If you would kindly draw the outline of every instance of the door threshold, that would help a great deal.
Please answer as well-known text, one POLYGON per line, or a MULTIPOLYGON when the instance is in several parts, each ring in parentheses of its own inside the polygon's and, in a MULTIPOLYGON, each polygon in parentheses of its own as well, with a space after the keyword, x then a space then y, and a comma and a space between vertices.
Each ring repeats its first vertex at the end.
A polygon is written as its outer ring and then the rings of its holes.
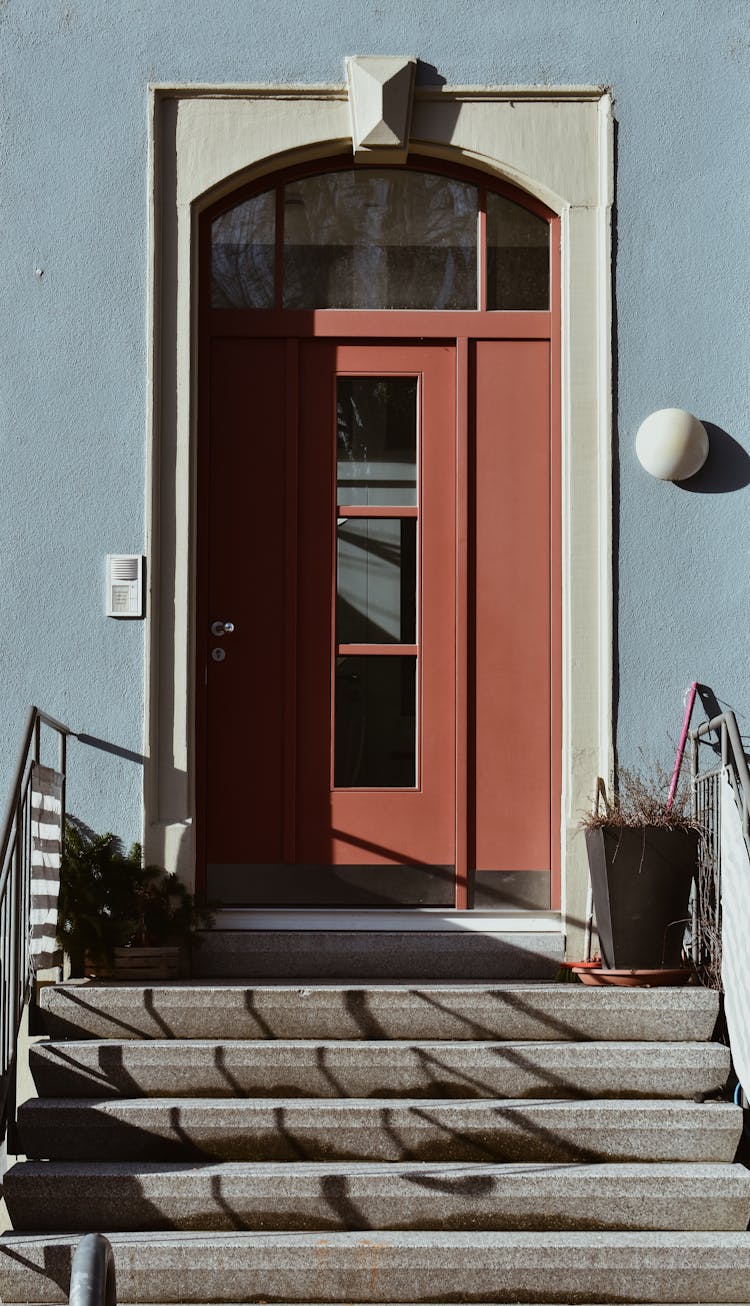
POLYGON ((524 912, 520 911, 493 912, 434 908, 393 909, 307 908, 299 909, 230 907, 215 910, 213 930, 220 931, 308 930, 313 931, 467 932, 501 934, 560 934, 563 930, 562 914, 557 911, 524 912))

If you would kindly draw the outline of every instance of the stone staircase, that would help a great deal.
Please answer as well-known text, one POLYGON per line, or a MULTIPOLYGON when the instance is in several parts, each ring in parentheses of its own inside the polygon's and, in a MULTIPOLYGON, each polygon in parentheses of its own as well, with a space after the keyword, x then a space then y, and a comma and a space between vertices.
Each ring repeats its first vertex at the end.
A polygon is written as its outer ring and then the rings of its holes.
POLYGON ((711 1039, 718 1006, 716 994, 700 989, 612 990, 543 983, 227 983, 222 981, 147 987, 70 983, 44 991, 42 1002, 49 1039, 31 1050, 38 1096, 19 1108, 20 1135, 27 1157, 4 1176, 3 1191, 15 1230, 0 1240, 0 1299, 4 1304, 66 1302, 72 1254, 82 1231, 106 1231, 115 1247, 119 1301, 130 1303, 750 1302, 750 1173, 733 1161, 743 1125, 740 1110, 720 1096, 729 1071, 728 1051, 711 1039))

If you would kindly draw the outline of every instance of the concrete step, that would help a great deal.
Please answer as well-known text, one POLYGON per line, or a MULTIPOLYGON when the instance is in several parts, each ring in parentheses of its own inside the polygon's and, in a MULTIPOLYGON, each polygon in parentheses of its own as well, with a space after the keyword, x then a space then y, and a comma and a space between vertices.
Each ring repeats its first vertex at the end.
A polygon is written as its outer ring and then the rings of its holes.
POLYGON ((43 989, 40 1001, 47 1030, 54 1038, 162 1039, 166 1038, 243 1039, 381 1039, 670 1041, 711 1039, 720 1007, 717 992, 697 987, 663 989, 599 989, 569 984, 526 983, 460 984, 268 984, 256 986, 178 982, 153 986, 72 982, 43 989))
POLYGON ((15 1229, 88 1231, 95 1213, 97 1226, 109 1230, 282 1230, 297 1231, 347 1229, 500 1230, 745 1230, 750 1220, 750 1172, 740 1165, 694 1164, 570 1165, 462 1163, 244 1163, 214 1164, 24 1162, 11 1167, 3 1181, 4 1197, 15 1229))
MULTIPOLYGON (((638 1233, 408 1232, 332 1232, 324 1233, 178 1233, 112 1234, 119 1303, 290 1302, 438 1302, 449 1284, 451 1302, 574 1302, 747 1303, 750 1278, 750 1237, 747 1233, 683 1232, 638 1233)), ((67 1301, 71 1259, 78 1237, 10 1236, 0 1240, 0 1294, 4 1302, 59 1303, 67 1301)))
POLYGON ((31 1069, 40 1097, 101 1097, 107 1094, 158 1097, 432 1097, 576 1097, 663 1098, 694 1097, 720 1092, 730 1073, 729 1049, 716 1043, 504 1042, 303 1041, 280 1040, 215 1042, 206 1040, 90 1041, 39 1044, 30 1051, 31 1069))
POLYGON ((493 980, 553 979, 564 957, 564 938, 558 922, 556 929, 536 932, 487 932, 468 929, 439 930, 365 929, 283 929, 215 930, 202 933, 192 959, 192 972, 196 977, 219 978, 333 979, 462 980, 493 980))
POLYGON ((220 1160, 318 1160, 641 1161, 732 1161, 740 1138, 743 1117, 740 1108, 720 1102, 584 1100, 408 1099, 119 1099, 31 1099, 18 1110, 22 1153, 29 1157, 62 1160, 174 1160, 202 1158, 220 1160))

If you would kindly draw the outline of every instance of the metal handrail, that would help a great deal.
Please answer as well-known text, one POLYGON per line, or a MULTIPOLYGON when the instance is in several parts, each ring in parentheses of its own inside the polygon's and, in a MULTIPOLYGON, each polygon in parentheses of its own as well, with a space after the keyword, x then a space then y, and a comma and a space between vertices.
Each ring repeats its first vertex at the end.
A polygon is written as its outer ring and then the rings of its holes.
POLYGON ((712 733, 718 734, 720 739, 721 768, 729 768, 731 777, 742 816, 742 826, 746 840, 750 844, 750 769, 748 765, 734 711, 729 710, 708 721, 704 722, 689 734, 692 746, 691 759, 691 769, 694 784, 699 775, 699 746, 701 739, 712 733))
POLYGON ((72 1263, 69 1301, 71 1306, 116 1306, 116 1280, 114 1256, 111 1243, 102 1233, 92 1233, 84 1236, 78 1246, 72 1263))
POLYGON ((721 812, 720 785, 722 773, 727 773, 740 812, 745 843, 750 854, 750 771, 734 712, 727 710, 690 731, 692 813, 703 828, 696 889, 693 899, 693 962, 712 986, 721 987, 722 885, 721 848, 721 812), (708 742, 711 735, 719 736, 719 757, 711 767, 700 771, 700 744, 708 742))
POLYGON ((69 728, 33 705, 29 710, 26 729, 20 750, 11 794, 6 810, 2 842, 0 846, 0 865, 4 865, 16 810, 17 795, 23 783, 24 774, 29 761, 29 754, 33 740, 34 748, 34 760, 39 761, 42 725, 54 730, 60 737, 59 770, 64 777, 65 771, 67 737, 73 733, 69 728))
POLYGON ((0 841, 0 1140, 4 1135, 6 1122, 14 1104, 15 1066, 16 1048, 23 1012, 30 995, 31 829, 31 786, 32 764, 41 762, 42 728, 47 728, 58 735, 58 770, 62 778, 62 829, 65 816, 65 780, 67 761, 67 738, 73 731, 33 705, 28 716, 0 841))

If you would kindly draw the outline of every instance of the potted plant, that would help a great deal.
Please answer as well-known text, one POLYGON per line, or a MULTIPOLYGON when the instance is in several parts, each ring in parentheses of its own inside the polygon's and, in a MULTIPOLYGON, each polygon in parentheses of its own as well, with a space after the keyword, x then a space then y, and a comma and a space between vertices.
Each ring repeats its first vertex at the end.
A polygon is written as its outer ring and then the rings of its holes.
POLYGON ((141 846, 135 842, 126 854, 114 834, 97 835, 78 821, 67 821, 61 870, 58 912, 58 940, 70 959, 71 975, 96 974, 103 977, 142 979, 176 978, 188 972, 188 946, 196 929, 211 925, 211 909, 199 906, 175 874, 166 872, 162 867, 144 864, 141 846))
POLYGON ((583 818, 594 905, 594 911, 604 971, 632 972, 636 981, 639 973, 650 972, 655 983, 672 971, 677 979, 682 965, 682 941, 689 914, 690 891, 697 871, 700 826, 689 811, 689 796, 686 788, 667 799, 667 784, 661 775, 654 781, 628 771, 620 771, 616 796, 599 807, 598 797, 593 811, 583 818))

